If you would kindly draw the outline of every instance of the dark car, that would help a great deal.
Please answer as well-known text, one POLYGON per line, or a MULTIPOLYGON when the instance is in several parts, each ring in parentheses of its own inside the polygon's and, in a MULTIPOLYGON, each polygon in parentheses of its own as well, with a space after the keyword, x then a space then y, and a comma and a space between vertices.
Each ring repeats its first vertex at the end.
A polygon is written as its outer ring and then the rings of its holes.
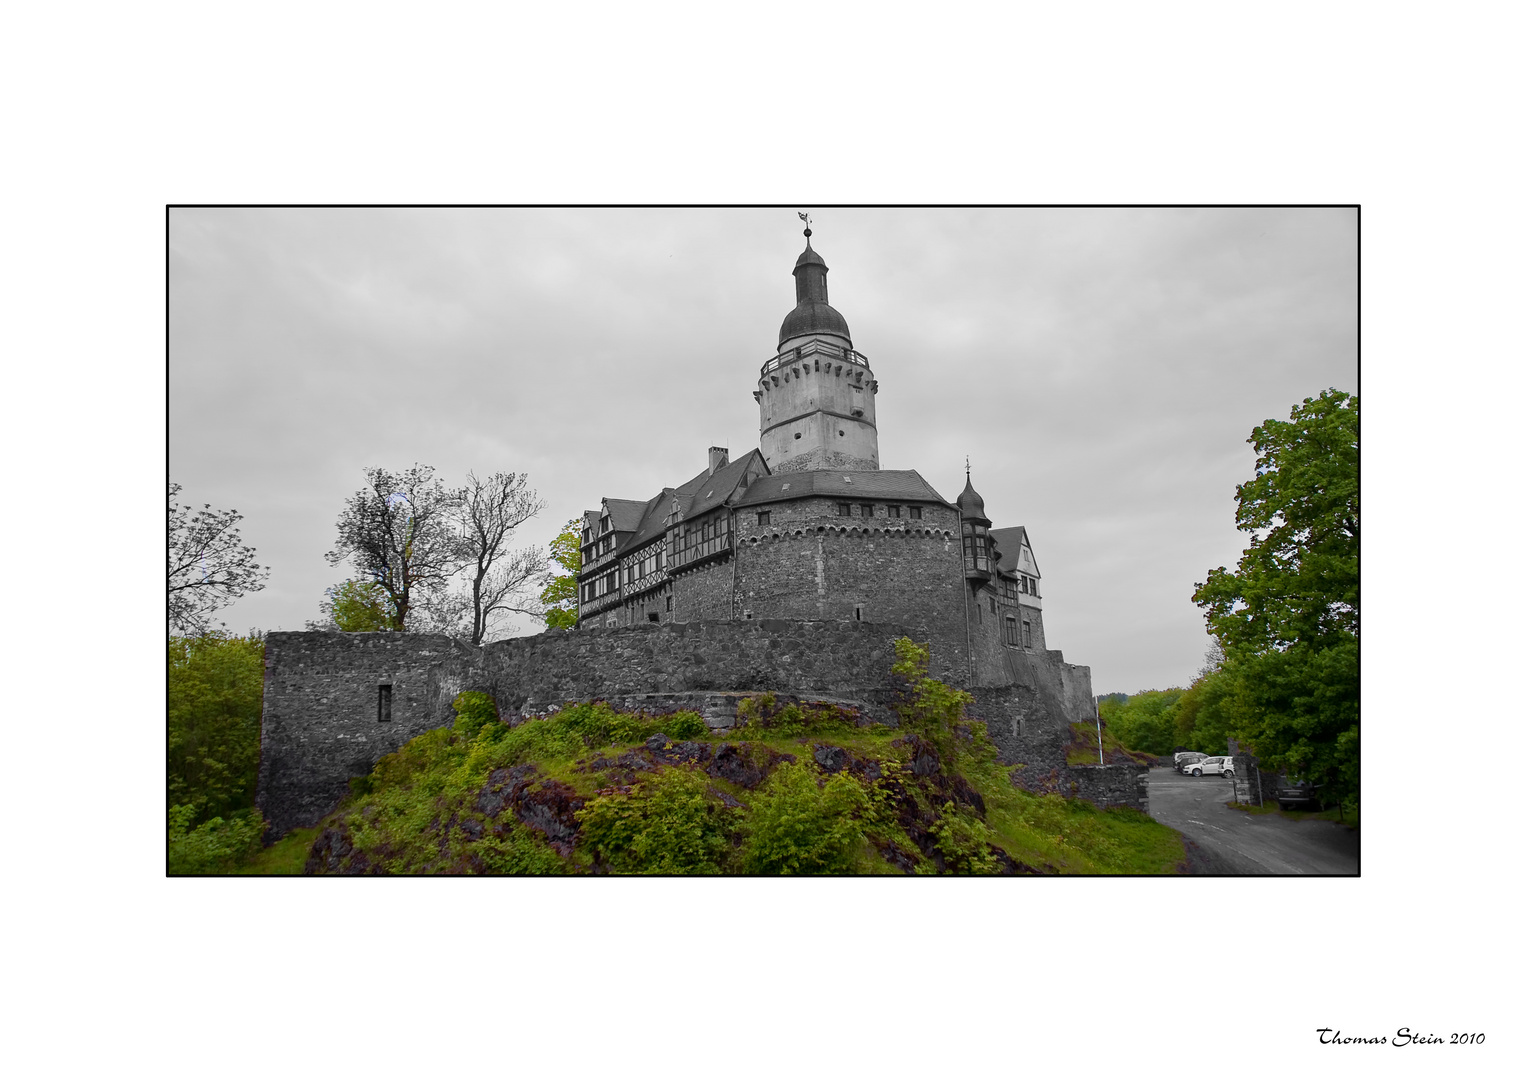
POLYGON ((1275 797, 1281 809, 1288 810, 1322 810, 1325 806, 1322 793, 1322 786, 1305 781, 1295 781, 1276 788, 1275 797))
POLYGON ((1186 773, 1191 765, 1205 759, 1208 755, 1198 752, 1187 751, 1174 753, 1174 770, 1180 773, 1186 773))

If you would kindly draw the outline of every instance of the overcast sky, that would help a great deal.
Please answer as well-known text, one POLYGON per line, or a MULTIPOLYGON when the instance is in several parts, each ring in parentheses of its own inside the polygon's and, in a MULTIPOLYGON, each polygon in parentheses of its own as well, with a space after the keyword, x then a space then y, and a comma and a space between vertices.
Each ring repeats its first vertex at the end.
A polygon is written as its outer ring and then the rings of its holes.
MULTIPOLYGON (((711 444, 738 455, 759 444, 754 382, 795 299, 791 268, 804 243, 794 209, 172 210, 169 231, 169 470, 185 501, 241 511, 243 536, 272 568, 268 586, 222 613, 230 629, 300 629, 345 570, 327 565, 338 513, 368 466, 433 465, 449 484, 467 472, 524 471, 549 506, 520 539, 543 546, 564 522, 608 496, 642 500, 699 472, 711 444)), ((1246 538, 1233 527, 1235 485, 1252 475, 1251 427, 1330 387, 1357 392, 1357 212, 1347 209, 809 209, 813 211, 813 244, 829 264, 829 294, 876 374, 881 467, 917 470, 948 500, 962 489, 965 455, 995 526, 1027 525, 1043 576, 1048 643, 1091 668, 1098 693, 1187 685, 1209 644, 1191 592, 1211 567, 1235 564, 1246 538)))

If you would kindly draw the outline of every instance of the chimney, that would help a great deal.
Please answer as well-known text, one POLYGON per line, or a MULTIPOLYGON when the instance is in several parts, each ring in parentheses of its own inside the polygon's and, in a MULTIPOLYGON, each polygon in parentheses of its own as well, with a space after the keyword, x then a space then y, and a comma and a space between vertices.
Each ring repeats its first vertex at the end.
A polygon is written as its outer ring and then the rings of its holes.
POLYGON ((709 474, 713 475, 728 464, 728 448, 718 447, 709 447, 709 474))

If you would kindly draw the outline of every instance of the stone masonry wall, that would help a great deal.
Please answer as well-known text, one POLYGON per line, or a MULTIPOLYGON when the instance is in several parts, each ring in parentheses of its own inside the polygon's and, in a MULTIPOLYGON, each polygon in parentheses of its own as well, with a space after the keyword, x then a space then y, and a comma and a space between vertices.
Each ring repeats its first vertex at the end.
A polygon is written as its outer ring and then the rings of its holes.
POLYGON ((444 693, 454 698, 454 689, 440 685, 437 666, 447 659, 466 661, 474 651, 448 637, 436 635, 318 632, 270 632, 266 640, 260 760, 256 804, 270 823, 270 834, 276 838, 292 828, 314 824, 345 794, 349 777, 367 774, 377 759, 440 724, 439 700, 444 693), (378 720, 379 686, 391 686, 390 721, 378 720))
MULTIPOLYGON (((465 689, 491 693, 506 721, 544 713, 570 701, 604 699, 621 708, 660 712, 683 708, 700 712, 714 726, 728 726, 739 695, 765 691, 854 705, 868 721, 894 723, 893 642, 902 635, 931 645, 931 672, 955 685, 965 685, 963 639, 953 646, 925 627, 847 620, 760 619, 670 623, 560 631, 496 642, 477 648, 434 635, 275 631, 268 636, 258 804, 276 837, 293 828, 315 825, 346 794, 348 778, 367 773, 377 760, 420 733, 453 721, 452 699, 465 689), (377 719, 378 686, 392 686, 392 720, 377 719)), ((1025 657, 1022 685, 978 690, 974 715, 985 720, 1006 761, 1053 764, 1063 761, 1069 720, 1081 718, 1066 696, 1058 652, 1025 657)), ((728 573, 725 563, 710 573, 728 573)))
POLYGON ((672 621, 729 620, 733 619, 733 565, 729 556, 710 563, 698 569, 681 571, 671 581, 673 600, 672 621))
POLYGON ((924 520, 885 519, 885 505, 876 504, 877 518, 839 518, 834 500, 806 500, 770 507, 771 525, 760 527, 750 520, 739 521, 737 617, 800 619, 836 619, 895 624, 916 628, 913 639, 934 644, 932 675, 962 685, 967 681, 966 644, 961 595, 964 588, 957 544, 952 535, 953 512, 941 507, 926 507, 924 520))
POLYGON ((1148 780, 1149 766, 1130 763, 1110 765, 1053 765, 1048 767, 1029 765, 1012 773, 1015 785, 1038 794, 1057 794, 1063 797, 1086 799, 1101 808, 1125 806, 1148 814, 1148 780))

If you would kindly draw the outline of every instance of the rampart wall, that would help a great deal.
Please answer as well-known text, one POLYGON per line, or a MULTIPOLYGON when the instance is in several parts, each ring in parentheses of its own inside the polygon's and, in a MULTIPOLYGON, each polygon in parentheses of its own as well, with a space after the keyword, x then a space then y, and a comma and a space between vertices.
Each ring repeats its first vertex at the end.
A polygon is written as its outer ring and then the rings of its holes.
POLYGON ((353 634, 318 632, 271 632, 266 637, 261 749, 256 802, 277 838, 291 828, 313 825, 344 795, 349 777, 367 774, 375 762, 417 736, 440 725, 439 701, 451 688, 441 686, 439 671, 444 660, 466 661, 475 650, 442 635, 373 633, 353 634), (380 719, 382 686, 389 687, 389 719, 380 719))
MULTIPOLYGON (((765 691, 853 704, 871 721, 892 723, 894 640, 903 636, 930 643, 930 673, 954 685, 967 685, 962 635, 956 644, 926 626, 841 620, 758 619, 679 622, 544 633, 474 647, 437 635, 275 631, 268 635, 258 804, 270 824, 270 836, 315 824, 345 795, 349 778, 367 773, 375 762, 417 735, 453 721, 452 699, 464 689, 492 693, 502 716, 511 723, 574 701, 605 699, 620 708, 658 713, 684 709, 700 712, 715 727, 729 726, 739 695, 765 691), (385 685, 390 702, 391 719, 379 718, 379 698, 385 685)), ((1058 653, 1022 655, 1013 665, 1022 681, 1006 687, 978 689, 976 715, 985 720, 1006 761, 1063 761, 1069 721, 1090 716, 1090 703, 1076 700, 1080 669, 1063 664, 1058 653)), ((730 567, 722 564, 701 573, 730 580, 730 567)))

